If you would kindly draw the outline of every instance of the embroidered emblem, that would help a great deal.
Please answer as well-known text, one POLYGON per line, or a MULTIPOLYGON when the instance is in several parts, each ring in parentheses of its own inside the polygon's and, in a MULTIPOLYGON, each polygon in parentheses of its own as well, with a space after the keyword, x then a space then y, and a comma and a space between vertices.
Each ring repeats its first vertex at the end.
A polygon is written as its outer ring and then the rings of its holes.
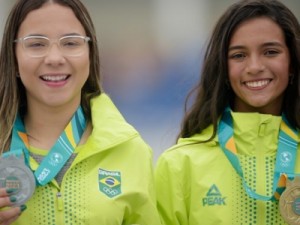
POLYGON ((280 158, 280 165, 283 167, 288 167, 291 162, 293 157, 291 153, 287 151, 283 151, 285 152, 282 152, 279 158, 280 158))
POLYGON ((98 176, 99 182, 99 190, 107 196, 111 198, 121 194, 121 173, 118 171, 110 171, 104 170, 99 168, 99 178, 98 176))
POLYGON ((55 152, 51 154, 49 162, 51 165, 56 166, 62 162, 63 160, 63 155, 57 152, 55 152))
POLYGON ((202 202, 203 206, 207 206, 222 205, 226 205, 226 203, 225 201, 226 197, 223 197, 221 193, 215 184, 213 184, 208 191, 205 198, 202 199, 202 202))

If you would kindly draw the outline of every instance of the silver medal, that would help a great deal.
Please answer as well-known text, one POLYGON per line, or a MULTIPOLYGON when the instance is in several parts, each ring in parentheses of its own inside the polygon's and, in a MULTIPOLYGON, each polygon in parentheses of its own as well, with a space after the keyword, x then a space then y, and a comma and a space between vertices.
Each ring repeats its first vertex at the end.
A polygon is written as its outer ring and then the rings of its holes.
POLYGON ((13 203, 14 206, 18 206, 22 205, 31 197, 34 192, 36 185, 35 178, 32 171, 25 165, 23 157, 19 158, 13 155, 6 158, 0 158, 0 188, 12 189, 13 191, 12 195, 16 197, 17 201, 13 203))

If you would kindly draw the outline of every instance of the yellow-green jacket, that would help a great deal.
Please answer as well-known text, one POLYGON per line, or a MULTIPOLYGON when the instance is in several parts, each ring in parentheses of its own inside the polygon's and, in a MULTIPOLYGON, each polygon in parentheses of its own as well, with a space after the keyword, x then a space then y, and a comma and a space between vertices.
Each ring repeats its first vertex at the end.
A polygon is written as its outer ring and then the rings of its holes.
MULTIPOLYGON (((144 142, 136 130, 127 123, 123 118, 110 100, 104 93, 99 96, 91 100, 93 131, 85 144, 79 146, 74 150, 78 154, 70 167, 65 174, 60 187, 54 181, 42 187, 37 188, 32 198, 26 203, 27 208, 14 224, 19 225, 127 225, 135 224, 144 225, 159 225, 160 223, 158 214, 156 209, 153 179, 152 154, 151 149, 144 142)), ((32 159, 31 166, 37 168, 37 164, 32 159)))
MULTIPOLYGON (((200 134, 194 135, 193 137, 182 139, 173 147, 162 154, 157 163, 155 174, 158 207, 164 225, 247 225, 251 224, 256 225, 281 225, 286 224, 280 214, 278 208, 278 202, 255 200, 248 196, 243 188, 241 180, 231 164, 219 146, 218 137, 207 143, 199 144, 199 141, 207 140, 212 135, 212 125, 200 134)), ((255 113, 232 113, 234 125, 234 136, 238 152, 238 156, 242 167, 247 184, 259 194, 268 196, 272 195, 273 178, 279 131, 281 117, 266 115, 255 113)), ((300 146, 298 145, 296 172, 300 173, 300 146)))

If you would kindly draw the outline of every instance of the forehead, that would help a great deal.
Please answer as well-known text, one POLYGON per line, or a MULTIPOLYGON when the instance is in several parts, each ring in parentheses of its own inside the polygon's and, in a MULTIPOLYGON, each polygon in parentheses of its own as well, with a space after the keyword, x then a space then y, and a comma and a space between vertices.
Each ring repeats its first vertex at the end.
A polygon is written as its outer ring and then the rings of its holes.
POLYGON ((84 27, 77 18, 71 8, 54 3, 49 2, 45 4, 40 8, 29 12, 23 22, 22 22, 18 32, 18 37, 20 37, 35 34, 45 35, 46 36, 56 38, 64 35, 70 33, 77 33, 83 35, 85 35, 84 27))
POLYGON ((253 18, 245 21, 238 25, 232 34, 230 42, 249 41, 253 41, 255 40, 260 41, 267 40, 271 41, 273 40, 280 41, 284 41, 285 39, 284 33, 281 27, 275 22, 271 19, 267 17, 256 17, 258 18, 253 18))

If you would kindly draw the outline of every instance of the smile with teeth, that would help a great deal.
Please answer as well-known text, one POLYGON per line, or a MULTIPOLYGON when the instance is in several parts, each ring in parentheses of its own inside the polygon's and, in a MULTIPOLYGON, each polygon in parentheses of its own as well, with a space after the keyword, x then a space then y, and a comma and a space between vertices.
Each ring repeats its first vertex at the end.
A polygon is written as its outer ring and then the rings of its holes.
POLYGON ((45 81, 57 82, 66 80, 68 77, 68 75, 45 75, 40 77, 45 81))
POLYGON ((247 87, 254 88, 260 88, 268 85, 271 81, 272 80, 268 79, 266 80, 252 81, 244 82, 244 83, 247 87))

